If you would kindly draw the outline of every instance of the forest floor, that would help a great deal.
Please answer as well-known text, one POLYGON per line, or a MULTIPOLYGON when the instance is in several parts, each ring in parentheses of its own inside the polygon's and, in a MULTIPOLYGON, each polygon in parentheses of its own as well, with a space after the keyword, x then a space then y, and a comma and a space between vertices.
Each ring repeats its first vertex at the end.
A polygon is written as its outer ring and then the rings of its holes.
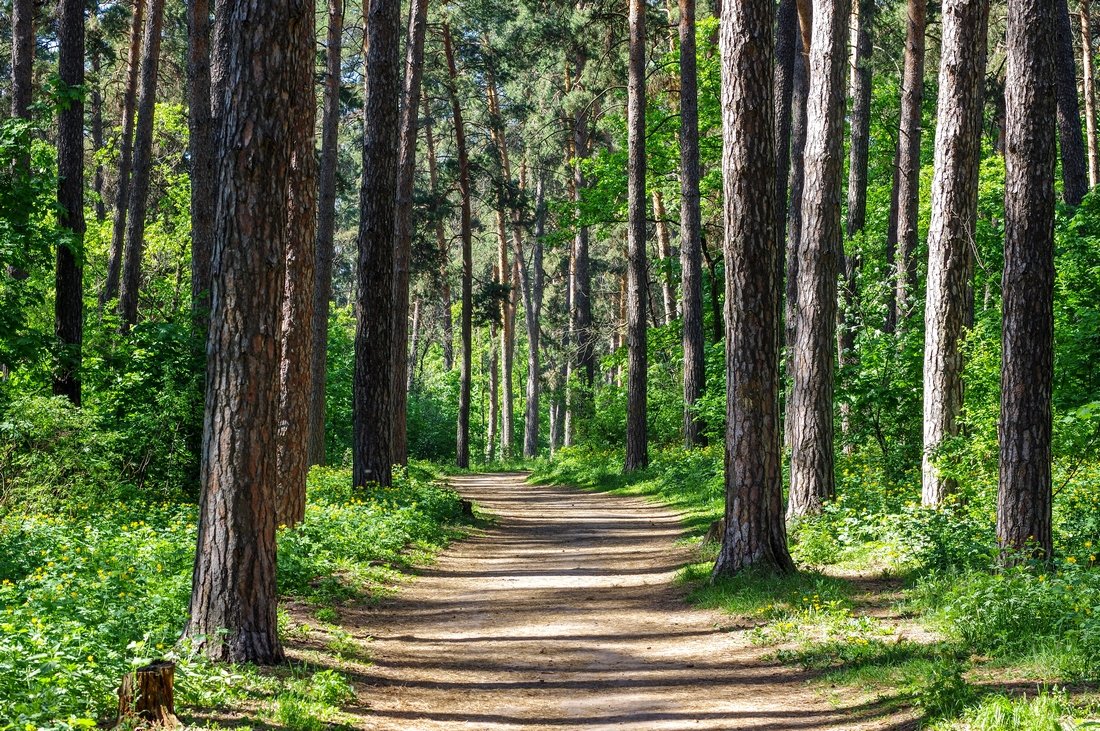
POLYGON ((689 586, 676 579, 681 567, 699 560, 697 547, 683 542, 681 515, 644 499, 526 483, 522 474, 458 476, 451 483, 490 519, 389 596, 378 601, 339 609, 341 659, 336 664, 320 638, 290 640, 288 650, 302 662, 336 668, 353 682, 358 700, 342 708, 341 720, 349 726, 379 731, 477 729, 713 729, 838 730, 915 728, 913 716, 885 699, 833 693, 812 682, 815 674, 779 664, 770 650, 752 642, 752 626, 731 626, 732 616, 686 603, 689 586))

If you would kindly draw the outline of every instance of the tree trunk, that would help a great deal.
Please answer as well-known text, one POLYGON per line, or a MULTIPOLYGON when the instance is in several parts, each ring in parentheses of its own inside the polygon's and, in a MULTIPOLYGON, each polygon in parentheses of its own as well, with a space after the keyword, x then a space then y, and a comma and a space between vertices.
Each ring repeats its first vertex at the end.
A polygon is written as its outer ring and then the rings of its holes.
POLYGON ((929 259, 925 317, 923 457, 922 462, 922 502, 929 506, 940 506, 956 489, 955 483, 942 475, 935 465, 936 453, 946 439, 959 435, 958 417, 963 405, 963 366, 961 346, 969 300, 968 295, 973 265, 971 248, 975 232, 980 161, 988 11, 988 0, 951 0, 942 5, 943 29, 931 219, 928 238, 929 259))
POLYGON ((667 214, 662 195, 660 190, 653 190, 652 198, 658 247, 658 255, 661 261, 661 281, 662 301, 664 313, 663 325, 668 326, 678 318, 675 294, 675 286, 671 269, 671 264, 673 256, 669 230, 666 219, 667 214))
POLYGON ((93 79, 91 83, 90 96, 92 107, 92 155, 95 160, 93 177, 94 209, 97 222, 105 221, 106 211, 103 198, 104 186, 104 168, 98 157, 100 152, 104 147, 104 129, 102 83, 102 38, 96 38, 96 44, 91 53, 91 63, 93 74, 93 79))
POLYGON ((217 153, 214 147, 214 132, 211 101, 211 83, 210 8, 209 0, 192 0, 187 5, 187 17, 189 28, 188 77, 189 95, 189 133, 191 197, 192 257, 191 279, 192 311, 197 330, 204 334, 208 325, 209 298, 213 249, 213 226, 215 218, 212 214, 216 203, 217 193, 215 186, 217 153))
POLYGON ((408 395, 403 376, 409 368, 409 348, 408 331, 413 195, 415 176, 415 165, 428 0, 416 0, 411 4, 407 32, 404 83, 402 99, 398 161, 394 259, 393 360, 393 458, 396 464, 407 465, 408 458, 407 417, 408 395))
POLYGON ((123 677, 119 691, 119 721, 126 721, 130 723, 121 725, 134 725, 135 716, 139 725, 155 728, 173 728, 180 724, 174 712, 174 672, 175 666, 172 662, 160 661, 137 668, 123 677))
POLYGON ((1083 89, 1085 104, 1089 181, 1089 187, 1093 188, 1100 184, 1100 147, 1098 147, 1097 114, 1094 62, 1091 25, 1091 9, 1089 0, 1080 0, 1080 18, 1082 53, 1083 89))
POLYGON ((32 100, 33 78, 33 68, 35 45, 34 18, 34 0, 12 0, 11 12, 12 45, 11 50, 11 113, 13 117, 27 119, 30 115, 30 105, 32 100))
POLYGON ((546 206, 543 176, 540 170, 535 185, 535 227, 531 267, 529 271, 526 262, 516 252, 520 267, 519 271, 523 281, 525 322, 528 340, 528 370, 526 388, 525 428, 523 454, 524 458, 531 459, 539 455, 540 385, 541 314, 544 282, 543 261, 543 238, 545 234, 546 206))
POLYGON ((1058 134, 1062 165, 1063 199, 1069 205, 1078 205, 1088 190, 1088 178, 1085 152, 1082 136, 1080 106, 1078 95, 1076 67, 1073 45, 1073 34, 1068 5, 1068 0, 1056 0, 1055 56, 1058 134))
POLYGON ((135 111, 141 54, 141 42, 144 25, 144 14, 147 0, 134 0, 131 22, 126 86, 123 95, 121 138, 119 142, 120 156, 118 181, 116 187, 111 244, 109 252, 106 279, 103 290, 100 295, 100 308, 117 295, 125 240, 126 220, 129 204, 130 179, 132 164, 135 111))
POLYGON ((627 118, 628 146, 628 263, 627 316, 628 372, 625 472, 629 472, 646 467, 648 463, 647 432, 647 334, 645 316, 648 283, 646 241, 646 153, 645 130, 646 93, 645 82, 645 52, 646 40, 644 0, 629 0, 629 52, 627 118))
POLYGON ((369 0, 364 87, 364 126, 363 171, 360 201, 356 351, 354 402, 355 439, 353 453, 353 485, 360 486, 370 482, 390 486, 393 463, 393 366, 392 351, 395 343, 394 296, 394 233, 398 171, 399 104, 401 89, 399 54, 401 39, 400 3, 393 0, 369 0))
POLYGON ((705 391, 705 355, 702 283, 701 222, 699 185, 700 181, 696 28, 696 0, 679 0, 680 70, 680 148, 681 203, 680 218, 680 246, 682 301, 683 392, 684 402, 683 427, 685 448, 705 445, 705 425, 695 412, 695 406, 705 391))
POLYGON ((911 311, 910 303, 916 284, 916 263, 914 257, 918 238, 919 186, 921 160, 922 108, 925 64, 927 0, 907 0, 907 31, 902 89, 898 160, 898 211, 896 231, 897 250, 896 257, 897 267, 895 305, 898 320, 904 323, 911 311))
POLYGON ((773 0, 748 0, 725 3, 721 24, 722 58, 723 159, 726 285, 726 340, 727 422, 725 440, 725 529, 712 576, 731 576, 751 566, 785 573, 795 571, 787 549, 782 507, 782 472, 780 450, 778 335, 780 292, 777 280, 778 240, 776 233, 775 164, 772 45, 773 0))
POLYGON ((332 276, 334 249, 335 206, 339 150, 340 92, 344 0, 328 0, 328 24, 326 44, 326 71, 324 84, 320 163, 317 198, 317 226, 316 233, 313 298, 309 422, 309 464, 325 464, 325 441, 328 325, 332 292, 332 276))
POLYGON ((214 273, 210 318, 201 476, 200 519, 187 636, 199 639, 210 659, 231 662, 277 663, 283 660, 276 619, 276 449, 279 394, 278 362, 287 232, 287 187, 290 176, 289 131, 293 122, 287 99, 298 91, 291 68, 291 4, 285 0, 256 3, 244 0, 223 0, 224 32, 227 113, 219 117, 218 148, 237 152, 218 159, 218 192, 214 273))
POLYGON ((1052 553, 1051 505, 1052 501, 1051 462, 1053 345, 1055 106, 1056 69, 1055 52, 1057 6, 1044 0, 1011 0, 1008 12, 1006 90, 1007 124, 1005 203, 1005 260, 1003 278, 1003 309, 999 483, 997 518, 998 540, 1007 562, 1036 558, 1049 559, 1052 553))
POLYGON ((133 169, 127 217, 126 234, 119 302, 119 311, 123 332, 137 323, 138 304, 144 249, 145 220, 152 167, 154 116, 164 10, 164 0, 150 0, 149 13, 145 25, 133 155, 133 169))
MULTIPOLYGON (((498 188, 497 226, 498 240, 498 252, 497 275, 504 294, 500 307, 501 322, 499 330, 499 340, 501 375, 500 430, 501 459, 507 459, 511 456, 514 421, 512 382, 514 355, 514 337, 515 311, 512 305, 512 290, 515 284, 511 277, 512 269, 508 254, 509 244, 505 226, 505 196, 503 179, 498 188)), ((502 174, 507 174, 507 167, 502 167, 502 174)))
POLYGON ((411 357, 407 365, 404 387, 407 393, 411 392, 415 384, 417 354, 418 352, 421 327, 421 300, 418 296, 414 301, 412 313, 411 334, 409 349, 411 357))
MULTIPOLYGON (((434 224, 437 247, 441 263, 439 272, 441 293, 440 300, 442 315, 442 346, 444 362, 444 370, 449 373, 453 368, 453 325, 451 313, 452 297, 447 263, 450 257, 450 247, 445 235, 443 219, 435 209, 434 224)), ((433 208, 438 209, 439 194, 438 189, 438 167, 434 136, 431 122, 432 118, 429 99, 425 96, 423 100, 425 120, 425 133, 430 182, 433 208)))
POLYGON ((777 10, 775 48, 775 66, 773 78, 776 175, 775 179, 776 193, 776 235, 778 244, 777 285, 782 293, 784 279, 785 259, 784 255, 788 208, 788 190, 792 157, 791 150, 791 139, 794 66, 798 43, 798 14, 795 0, 780 0, 777 10))
MULTIPOLYGON (((806 123, 807 101, 809 83, 808 66, 808 47, 803 44, 804 31, 795 38, 796 47, 792 83, 791 162, 787 229, 785 251, 781 250, 779 255, 785 258, 785 282, 780 283, 784 290, 784 300, 783 343, 786 355, 786 375, 789 382, 793 381, 793 351, 798 310, 798 255, 802 229, 802 206, 805 172, 806 123)), ((792 402, 788 392, 785 405, 784 439, 786 446, 790 446, 790 433, 792 402)))
MULTIPOLYGON (((83 335, 83 250, 85 229, 83 183, 84 148, 83 144, 84 106, 81 98, 76 96, 59 110, 57 143, 58 159, 58 225, 66 235, 57 245, 55 283, 55 333, 58 343, 58 356, 53 379, 53 394, 66 396, 75 406, 81 404, 81 351, 83 335)), ((59 5, 58 32, 59 80, 62 88, 68 90, 76 89, 84 85, 84 54, 85 48, 84 3, 79 0, 61 0, 59 5)))
MULTIPOLYGON (((500 354, 495 347, 498 326, 492 321, 489 325, 489 342, 487 348, 489 360, 488 368, 489 372, 488 397, 489 401, 488 412, 488 420, 486 436, 485 459, 487 463, 493 462, 496 456, 497 429, 500 413, 499 404, 500 354)), ((498 278, 499 274, 494 270, 494 278, 498 278)))
POLYGON ((465 130, 457 90, 458 73, 449 26, 444 23, 443 28, 444 46, 449 76, 448 92, 451 100, 459 178, 459 193, 461 200, 460 232, 462 244, 461 320, 460 329, 462 344, 456 449, 456 465, 464 469, 469 467, 469 441, 472 362, 472 249, 471 190, 468 155, 465 140, 465 130))
MULTIPOLYGON (((591 413, 591 393, 595 380, 596 363, 595 336, 592 314, 588 227, 578 224, 571 253, 570 285, 571 289, 570 328, 574 337, 576 351, 567 385, 566 410, 564 429, 566 446, 571 445, 577 436, 578 427, 591 413), (575 387, 575 379, 580 381, 580 393, 575 387)), ((589 118, 586 108, 582 107, 575 112, 573 119, 573 202, 580 216, 579 205, 582 193, 587 184, 581 163, 591 154, 588 130, 589 118)), ((580 79, 586 64, 586 58, 582 49, 576 49, 576 79, 580 79)))
POLYGON ((824 501, 832 497, 835 491, 833 439, 833 406, 835 326, 838 263, 841 255, 841 217, 840 202, 843 146, 844 81, 846 30, 850 7, 847 0, 828 0, 815 7, 809 64, 810 82, 807 103, 807 129, 801 239, 798 252, 797 300, 798 304, 793 353, 793 381, 791 397, 791 478, 788 517, 794 519, 819 512, 824 501))
POLYGON ((317 207, 317 166, 315 152, 316 93, 314 83, 316 44, 315 5, 296 0, 291 5, 291 55, 287 63, 292 93, 288 101, 290 124, 288 147, 290 163, 287 193, 286 269, 280 343, 280 391, 277 451, 278 504, 278 525, 294 526, 305 518, 306 484, 310 464, 308 452, 309 413, 311 386, 313 300, 317 207))

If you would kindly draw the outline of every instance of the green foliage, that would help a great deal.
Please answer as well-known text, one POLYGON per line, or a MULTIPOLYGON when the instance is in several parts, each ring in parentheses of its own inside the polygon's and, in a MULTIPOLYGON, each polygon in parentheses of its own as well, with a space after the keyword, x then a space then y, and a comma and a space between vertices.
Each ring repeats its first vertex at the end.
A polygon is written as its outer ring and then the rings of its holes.
POLYGON ((1003 695, 992 695, 985 698, 975 707, 964 714, 959 727, 972 731, 1061 731, 1065 728, 1062 719, 1072 713, 1063 693, 1043 692, 1034 697, 1013 698, 1003 695))

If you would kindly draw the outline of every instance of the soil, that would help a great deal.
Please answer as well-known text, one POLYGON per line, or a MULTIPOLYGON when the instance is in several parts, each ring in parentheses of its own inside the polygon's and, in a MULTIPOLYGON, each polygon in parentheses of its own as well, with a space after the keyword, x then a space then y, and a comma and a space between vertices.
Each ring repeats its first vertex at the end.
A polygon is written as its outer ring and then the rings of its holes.
POLYGON ((494 521, 451 547, 392 596, 374 604, 341 610, 342 623, 369 652, 372 662, 350 673, 361 702, 344 710, 358 727, 380 731, 600 729, 691 730, 771 729, 787 730, 912 728, 912 721, 892 713, 890 704, 854 697, 831 701, 810 683, 811 675, 768 661, 768 649, 752 646, 746 630, 730 629, 731 617, 691 607, 685 600, 687 588, 675 580, 678 569, 696 559, 696 548, 679 540, 684 532, 676 512, 640 499, 525 483, 523 474, 456 477, 452 485, 494 521))

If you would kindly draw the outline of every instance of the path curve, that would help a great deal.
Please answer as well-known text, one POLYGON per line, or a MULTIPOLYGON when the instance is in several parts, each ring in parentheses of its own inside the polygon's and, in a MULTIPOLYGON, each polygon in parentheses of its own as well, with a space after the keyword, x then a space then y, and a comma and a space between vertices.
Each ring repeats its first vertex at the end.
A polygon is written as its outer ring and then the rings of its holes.
POLYGON ((719 629, 730 617, 686 605, 684 588, 673 580, 677 571, 692 559, 693 548, 675 543, 683 533, 678 517, 668 509, 642 500, 561 487, 526 485, 523 474, 454 477, 453 487, 496 519, 495 524, 455 544, 391 598, 361 610, 356 623, 371 633, 373 665, 356 679, 366 727, 379 731, 413 731, 595 729, 696 730, 766 729, 789 730, 904 728, 872 706, 834 707, 808 686, 806 676, 762 659, 766 652, 747 643, 745 633, 719 629))

